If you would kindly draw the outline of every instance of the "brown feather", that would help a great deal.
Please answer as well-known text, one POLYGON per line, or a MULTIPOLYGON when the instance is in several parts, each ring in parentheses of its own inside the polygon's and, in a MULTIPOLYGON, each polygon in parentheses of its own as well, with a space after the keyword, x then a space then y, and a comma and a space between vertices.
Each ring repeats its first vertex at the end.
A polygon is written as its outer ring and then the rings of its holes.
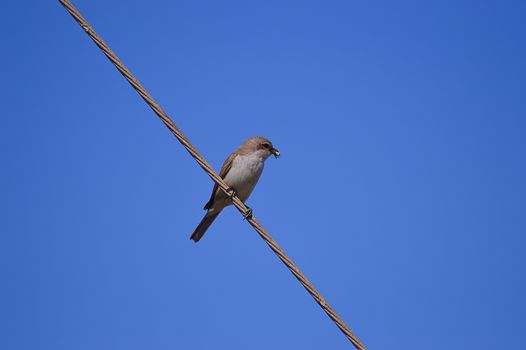
MULTIPOLYGON (((230 170, 232 166, 233 161, 237 154, 238 153, 234 152, 227 158, 223 164, 219 174, 222 179, 224 179, 230 170)), ((209 201, 205 204, 204 209, 208 209, 212 207, 218 190, 218 186, 215 182, 214 185, 209 201)))
POLYGON ((207 213, 203 218, 191 236, 190 239, 197 243, 203 236, 206 232, 209 227, 217 217, 219 215, 219 211, 218 213, 212 214, 207 213))

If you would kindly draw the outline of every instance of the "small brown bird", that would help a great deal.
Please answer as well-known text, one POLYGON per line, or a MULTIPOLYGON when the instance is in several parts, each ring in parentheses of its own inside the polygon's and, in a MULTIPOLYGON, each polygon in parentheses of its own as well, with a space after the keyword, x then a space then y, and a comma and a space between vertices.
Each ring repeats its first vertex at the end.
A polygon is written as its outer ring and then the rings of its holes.
MULTIPOLYGON (((236 150, 227 158, 222 167, 219 174, 231 188, 239 199, 243 202, 247 200, 256 185, 263 170, 265 160, 273 154, 276 158, 280 156, 280 152, 272 146, 272 142, 265 138, 259 136, 255 136, 248 139, 236 150)), ((197 242, 202 238, 208 228, 225 207, 232 204, 231 197, 222 190, 215 184, 209 201, 204 207, 207 211, 204 217, 191 236, 190 239, 197 242)))

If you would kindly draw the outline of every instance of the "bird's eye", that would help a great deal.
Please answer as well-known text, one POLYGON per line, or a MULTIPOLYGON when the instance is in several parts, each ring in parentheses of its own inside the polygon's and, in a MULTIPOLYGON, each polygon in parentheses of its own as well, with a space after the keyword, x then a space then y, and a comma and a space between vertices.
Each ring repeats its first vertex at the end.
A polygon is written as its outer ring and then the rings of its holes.
POLYGON ((263 147, 267 149, 271 146, 267 143, 264 143, 263 146, 263 147))

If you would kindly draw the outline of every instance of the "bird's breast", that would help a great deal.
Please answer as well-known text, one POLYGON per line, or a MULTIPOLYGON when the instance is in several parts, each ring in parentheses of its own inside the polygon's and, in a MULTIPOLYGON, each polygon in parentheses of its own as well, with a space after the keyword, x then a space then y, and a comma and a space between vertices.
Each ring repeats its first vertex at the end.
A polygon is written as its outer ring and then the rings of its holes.
POLYGON ((239 198, 243 201, 247 199, 250 195, 255 186, 258 181, 264 166, 264 161, 260 156, 254 155, 239 155, 233 160, 231 168, 225 177, 227 184, 235 189, 239 198))

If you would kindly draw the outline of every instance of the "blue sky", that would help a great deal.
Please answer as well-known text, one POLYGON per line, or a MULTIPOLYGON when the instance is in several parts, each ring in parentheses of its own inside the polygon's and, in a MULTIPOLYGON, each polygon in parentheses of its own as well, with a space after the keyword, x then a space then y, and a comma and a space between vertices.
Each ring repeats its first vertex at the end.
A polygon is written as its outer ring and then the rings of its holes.
MULTIPOLYGON (((359 337, 370 349, 524 349, 526 345, 526 255, 526 164, 526 60, 524 2, 515 1, 262 1, 78 1, 74 4, 162 106, 202 154, 218 170, 226 156, 248 137, 257 134, 270 138, 283 154, 279 160, 269 159, 261 181, 248 202, 256 216, 359 337)), ((213 183, 56 1, 9 2, 0 16, 3 41, 0 158, 2 165, 0 175, 0 349, 266 349, 270 348, 347 349, 351 345, 233 207, 226 210, 198 245, 187 239, 203 214, 213 183)))

